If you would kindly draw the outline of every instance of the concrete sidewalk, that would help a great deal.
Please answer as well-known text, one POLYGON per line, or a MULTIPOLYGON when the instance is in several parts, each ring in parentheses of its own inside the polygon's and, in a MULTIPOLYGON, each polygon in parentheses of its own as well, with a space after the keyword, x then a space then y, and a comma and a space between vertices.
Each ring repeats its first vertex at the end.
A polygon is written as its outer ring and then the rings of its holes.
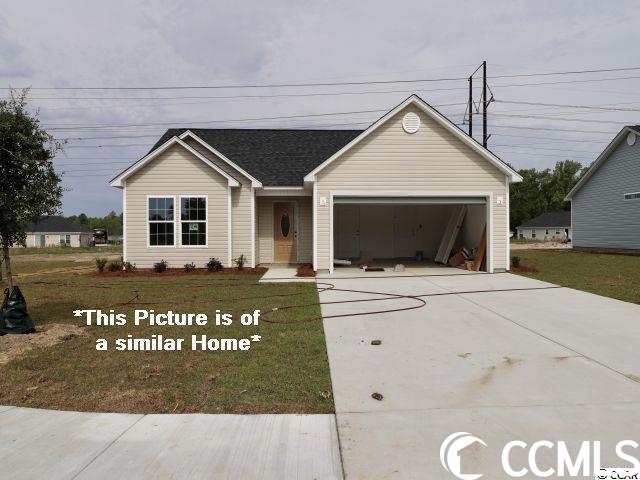
POLYGON ((215 415, 199 414, 151 415, 67 412, 2 406, 0 410, 0 462, 3 479, 194 479, 271 479, 332 480, 343 479, 337 439, 334 415, 215 415))

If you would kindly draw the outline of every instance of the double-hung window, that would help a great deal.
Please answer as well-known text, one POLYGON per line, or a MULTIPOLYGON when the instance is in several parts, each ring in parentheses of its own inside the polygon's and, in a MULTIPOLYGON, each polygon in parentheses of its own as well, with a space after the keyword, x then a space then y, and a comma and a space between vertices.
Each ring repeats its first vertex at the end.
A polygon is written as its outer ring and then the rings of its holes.
POLYGON ((181 207, 180 215, 181 231, 181 246, 207 246, 207 201, 206 197, 200 196, 180 197, 181 207))
POLYGON ((70 246, 71 241, 70 240, 70 234, 60 234, 60 245, 63 246, 70 246))
POLYGON ((148 197, 149 246, 174 246, 174 197, 148 197))

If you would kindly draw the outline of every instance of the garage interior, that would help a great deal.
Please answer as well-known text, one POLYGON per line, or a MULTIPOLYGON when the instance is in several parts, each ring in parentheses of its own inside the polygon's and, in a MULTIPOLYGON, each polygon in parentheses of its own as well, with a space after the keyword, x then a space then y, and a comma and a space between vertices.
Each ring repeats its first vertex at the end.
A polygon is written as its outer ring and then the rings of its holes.
MULTIPOLYGON (((485 256, 486 242, 484 234, 487 221, 486 202, 485 198, 369 198, 335 197, 334 202, 334 263, 337 268, 347 260, 354 266, 366 265, 375 268, 392 268, 399 263, 409 267, 447 264, 469 269, 466 263, 481 255, 485 256)), ((484 261, 478 262, 478 269, 486 272, 486 255, 484 261)))

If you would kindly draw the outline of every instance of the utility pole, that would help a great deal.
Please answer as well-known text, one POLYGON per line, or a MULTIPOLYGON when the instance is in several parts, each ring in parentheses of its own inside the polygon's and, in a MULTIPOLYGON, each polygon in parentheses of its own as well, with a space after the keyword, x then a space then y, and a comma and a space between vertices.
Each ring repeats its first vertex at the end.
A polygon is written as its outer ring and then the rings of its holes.
POLYGON ((471 137, 473 137, 473 74, 468 78, 469 84, 469 90, 468 111, 468 115, 469 135, 471 137))
POLYGON ((483 105, 483 147, 487 148, 488 137, 487 114, 488 101, 487 96, 487 62, 483 60, 483 91, 482 95, 483 105))

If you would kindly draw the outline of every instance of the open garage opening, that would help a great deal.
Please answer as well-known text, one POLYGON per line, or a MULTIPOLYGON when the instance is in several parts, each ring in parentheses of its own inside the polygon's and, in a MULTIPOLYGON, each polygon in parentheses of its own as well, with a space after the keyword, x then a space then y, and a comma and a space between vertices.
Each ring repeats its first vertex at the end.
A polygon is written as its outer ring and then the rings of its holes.
POLYGON ((490 223, 486 199, 482 197, 470 198, 369 198, 335 197, 333 208, 333 255, 335 268, 344 267, 346 263, 356 267, 364 265, 375 268, 391 269, 400 264, 409 267, 448 266, 487 271, 489 251, 487 244, 486 230, 490 223))

